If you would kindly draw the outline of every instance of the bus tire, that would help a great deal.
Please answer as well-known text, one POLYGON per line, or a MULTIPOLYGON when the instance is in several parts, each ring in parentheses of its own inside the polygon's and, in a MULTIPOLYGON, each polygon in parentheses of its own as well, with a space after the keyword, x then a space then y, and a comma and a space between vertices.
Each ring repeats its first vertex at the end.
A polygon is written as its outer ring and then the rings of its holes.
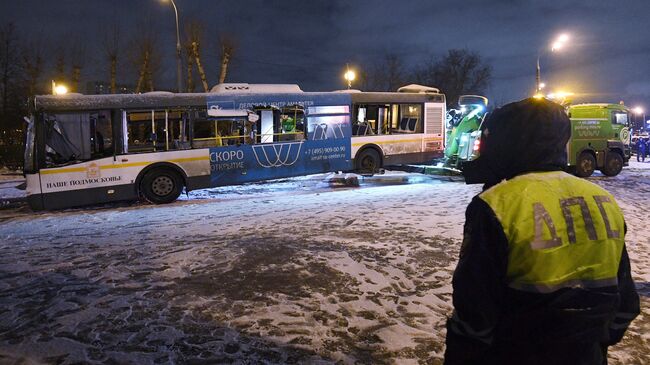
POLYGON ((170 168, 157 168, 146 173, 142 179, 140 186, 140 191, 145 200, 154 204, 164 204, 174 202, 180 195, 183 188, 183 180, 179 173, 170 168))
POLYGON ((381 167, 381 158, 379 153, 376 149, 372 148, 366 148, 359 153, 356 158, 356 168, 359 173, 364 174, 369 174, 371 175, 378 171, 381 167))
POLYGON ((596 162, 595 158, 592 153, 584 151, 580 154, 576 162, 575 171, 575 175, 579 177, 588 177, 592 175, 594 171, 596 166, 596 162))
POLYGON ((616 151, 609 151, 606 157, 604 166, 600 170, 604 175, 609 176, 614 176, 618 175, 621 171, 624 163, 622 155, 616 151))

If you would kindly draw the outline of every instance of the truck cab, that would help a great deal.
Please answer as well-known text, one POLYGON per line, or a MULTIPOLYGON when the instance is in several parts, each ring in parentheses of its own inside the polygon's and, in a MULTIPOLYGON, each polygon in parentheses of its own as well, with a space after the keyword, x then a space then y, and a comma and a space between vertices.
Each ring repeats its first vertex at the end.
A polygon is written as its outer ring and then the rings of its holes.
POLYGON ((447 114, 447 130, 445 154, 445 166, 455 168, 462 168, 462 163, 475 159, 478 155, 478 146, 481 132, 480 127, 486 115, 487 109, 488 99, 482 96, 474 95, 462 95, 459 99, 459 103, 460 109, 451 109, 447 114))
POLYGON ((620 173, 623 167, 627 165, 631 152, 630 147, 629 114, 628 108, 620 104, 599 104, 584 104, 572 105, 567 108, 567 112, 571 121, 571 137, 567 145, 568 169, 576 175, 582 177, 590 177, 597 168, 606 176, 614 176, 620 173))

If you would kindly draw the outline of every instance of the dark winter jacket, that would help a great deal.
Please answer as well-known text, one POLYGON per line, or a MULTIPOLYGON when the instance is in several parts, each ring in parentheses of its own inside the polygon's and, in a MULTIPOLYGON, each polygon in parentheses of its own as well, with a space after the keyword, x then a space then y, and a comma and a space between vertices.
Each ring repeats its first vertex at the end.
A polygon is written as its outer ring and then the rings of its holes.
POLYGON ((646 152, 646 142, 643 138, 639 138, 639 139, 637 142, 638 153, 644 155, 646 152))
MULTIPOLYGON (((507 277, 509 243, 501 223, 490 206, 477 195, 467 208, 463 242, 459 260, 453 279, 454 315, 448 320, 445 364, 606 364, 606 347, 620 341, 628 325, 639 312, 639 300, 631 276, 628 256, 624 247, 618 270, 617 285, 595 288, 568 287, 544 294, 518 290, 508 286, 507 277)), ((481 140, 481 157, 466 169, 466 181, 486 183, 485 189, 503 180, 531 172, 559 170, 567 164, 564 148, 569 137, 569 121, 560 106, 547 101, 530 99, 509 105, 492 113, 485 122, 488 137, 481 140)))

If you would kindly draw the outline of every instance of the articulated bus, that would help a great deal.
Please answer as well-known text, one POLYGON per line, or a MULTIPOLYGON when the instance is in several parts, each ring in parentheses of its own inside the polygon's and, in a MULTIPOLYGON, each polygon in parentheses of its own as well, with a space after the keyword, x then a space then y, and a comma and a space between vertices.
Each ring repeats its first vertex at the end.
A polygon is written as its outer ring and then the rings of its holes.
POLYGON ((37 96, 30 102, 30 116, 25 118, 27 125, 24 173, 29 204, 34 209, 55 209, 124 200, 144 199, 159 204, 175 201, 182 191, 327 172, 348 171, 372 174, 389 165, 425 162, 442 155, 444 144, 445 97, 432 88, 412 89, 394 93, 338 92, 304 92, 296 85, 219 84, 209 93, 180 93, 159 92, 117 95, 82 95, 78 94, 37 96))

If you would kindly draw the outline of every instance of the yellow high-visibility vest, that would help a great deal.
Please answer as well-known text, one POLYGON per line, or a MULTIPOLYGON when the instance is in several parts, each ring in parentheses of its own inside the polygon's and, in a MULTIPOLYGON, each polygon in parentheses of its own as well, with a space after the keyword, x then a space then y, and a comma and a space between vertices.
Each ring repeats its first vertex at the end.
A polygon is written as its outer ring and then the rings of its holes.
POLYGON ((556 171, 524 174, 498 184, 479 195, 492 209, 502 226, 508 241, 508 260, 507 277, 509 286, 520 290, 547 293, 568 287, 603 287, 617 284, 617 274, 624 243, 624 217, 612 195, 595 184, 562 172, 556 171))

